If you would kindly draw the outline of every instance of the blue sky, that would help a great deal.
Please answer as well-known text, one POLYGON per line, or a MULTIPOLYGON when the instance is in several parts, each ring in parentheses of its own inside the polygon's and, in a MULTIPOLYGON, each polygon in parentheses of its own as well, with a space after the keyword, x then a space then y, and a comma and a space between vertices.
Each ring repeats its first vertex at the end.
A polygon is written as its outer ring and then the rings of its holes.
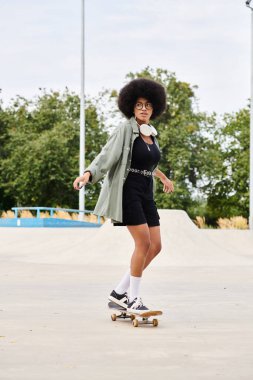
MULTIPOLYGON (((176 73, 178 79, 198 86, 199 110, 220 113, 236 111, 245 106, 250 95, 250 10, 246 8, 244 0, 183 1, 179 0, 106 0, 86 0, 86 41, 85 45, 86 59, 86 94, 95 95, 104 88, 119 89, 125 84, 125 76, 129 71, 136 72, 147 66, 163 68, 176 73)), ((0 71, 1 75, 0 86, 5 104, 17 94, 30 98, 37 94, 40 86, 48 89, 61 90, 66 86, 78 93, 80 92, 81 0, 45 0, 41 1, 23 0, 0 0, 0 44, 1 48, 0 71)))

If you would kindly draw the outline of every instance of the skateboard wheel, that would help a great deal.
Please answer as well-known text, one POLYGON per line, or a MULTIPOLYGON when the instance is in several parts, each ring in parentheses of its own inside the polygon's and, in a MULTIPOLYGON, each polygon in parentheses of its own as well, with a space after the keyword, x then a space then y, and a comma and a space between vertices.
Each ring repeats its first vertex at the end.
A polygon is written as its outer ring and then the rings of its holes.
POLYGON ((112 321, 116 321, 117 317, 116 314, 112 314, 111 317, 112 321))
POLYGON ((132 323, 134 327, 138 327, 138 320, 136 319, 134 319, 132 323))
POLYGON ((158 320, 157 319, 153 319, 152 323, 153 321, 153 326, 158 326, 158 320))
POLYGON ((135 319, 135 315, 131 315, 130 317, 132 321, 135 319))

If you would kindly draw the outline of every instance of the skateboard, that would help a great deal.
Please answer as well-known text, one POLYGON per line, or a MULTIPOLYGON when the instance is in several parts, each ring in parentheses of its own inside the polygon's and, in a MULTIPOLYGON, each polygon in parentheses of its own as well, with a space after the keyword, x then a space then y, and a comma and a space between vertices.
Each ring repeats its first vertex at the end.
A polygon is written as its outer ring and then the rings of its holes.
POLYGON ((112 314, 111 313, 111 317, 112 321, 116 321, 118 319, 129 319, 131 320, 134 327, 138 327, 140 323, 141 324, 151 324, 155 327, 158 326, 158 319, 154 318, 151 321, 150 318, 155 316, 162 315, 162 311, 154 310, 150 310, 146 312, 138 313, 129 312, 124 308, 112 302, 109 302, 108 305, 109 309, 113 310, 116 312, 112 314))

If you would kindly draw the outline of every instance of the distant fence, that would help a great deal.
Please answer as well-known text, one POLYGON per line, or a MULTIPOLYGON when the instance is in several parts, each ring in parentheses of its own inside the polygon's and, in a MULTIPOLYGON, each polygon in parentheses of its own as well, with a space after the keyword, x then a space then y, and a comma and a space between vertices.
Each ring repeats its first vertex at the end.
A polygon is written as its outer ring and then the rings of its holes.
POLYGON ((97 223, 82 220, 85 214, 93 214, 93 211, 89 210, 68 209, 64 208, 42 207, 13 207, 12 209, 14 212, 14 218, 0 218, 0 227, 87 227, 101 227, 101 221, 100 216, 97 216, 97 223), (58 218, 54 216, 55 211, 72 212, 78 213, 80 217, 79 220, 73 220, 58 218), (24 210, 29 210, 36 211, 36 217, 29 218, 25 218, 19 217, 19 212, 24 210), (49 217, 41 217, 41 211, 49 211, 49 217))

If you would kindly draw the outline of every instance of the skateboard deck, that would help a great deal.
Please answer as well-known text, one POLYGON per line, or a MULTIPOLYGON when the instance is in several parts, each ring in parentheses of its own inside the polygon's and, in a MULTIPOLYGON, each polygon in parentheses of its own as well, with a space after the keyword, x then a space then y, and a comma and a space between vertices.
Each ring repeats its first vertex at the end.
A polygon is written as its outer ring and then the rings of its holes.
POLYGON ((131 319, 132 323, 134 327, 138 327, 139 324, 151 324, 154 326, 158 326, 158 319, 154 318, 151 321, 149 318, 163 314, 163 312, 159 310, 151 310, 140 313, 137 313, 129 312, 124 308, 112 302, 108 302, 108 307, 116 312, 111 315, 111 317, 112 321, 116 321, 118 319, 131 319))

